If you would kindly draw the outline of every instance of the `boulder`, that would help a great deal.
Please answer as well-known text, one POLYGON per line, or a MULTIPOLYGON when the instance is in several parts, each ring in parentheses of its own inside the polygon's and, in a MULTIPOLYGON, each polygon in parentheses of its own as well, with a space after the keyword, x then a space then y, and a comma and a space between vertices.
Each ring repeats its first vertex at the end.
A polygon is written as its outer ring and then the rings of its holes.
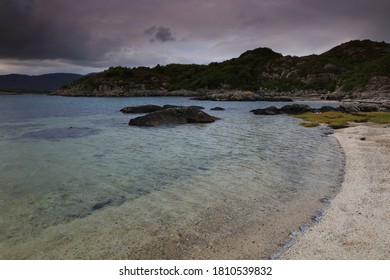
POLYGON ((321 108, 314 110, 317 112, 339 112, 343 110, 339 107, 326 106, 322 106, 321 108))
POLYGON ((280 113, 283 114, 302 114, 308 112, 312 112, 313 110, 310 106, 303 104, 292 104, 290 105, 286 105, 279 109, 280 113))
POLYGON ((122 113, 131 114, 131 113, 135 114, 148 113, 155 112, 163 109, 163 107, 155 105, 142 105, 140 106, 133 106, 125 107, 120 110, 122 113))
POLYGON ((220 107, 213 107, 215 108, 211 108, 210 110, 215 111, 221 111, 226 110, 224 108, 220 107))
POLYGON ((313 109, 307 105, 301 104, 293 104, 289 105, 286 105, 279 109, 274 106, 268 107, 264 109, 257 109, 250 111, 257 115, 267 115, 288 114, 301 114, 314 111, 314 109, 313 109))
POLYGON ((219 119, 218 118, 211 116, 196 108, 190 107, 176 107, 174 108, 170 108, 163 110, 158 111, 142 116, 135 118, 130 120, 129 125, 134 126, 149 126, 172 125, 176 124, 199 123, 211 123, 219 119))
POLYGON ((279 109, 274 106, 272 106, 264 109, 260 109, 250 110, 256 115, 275 115, 280 114, 279 109))

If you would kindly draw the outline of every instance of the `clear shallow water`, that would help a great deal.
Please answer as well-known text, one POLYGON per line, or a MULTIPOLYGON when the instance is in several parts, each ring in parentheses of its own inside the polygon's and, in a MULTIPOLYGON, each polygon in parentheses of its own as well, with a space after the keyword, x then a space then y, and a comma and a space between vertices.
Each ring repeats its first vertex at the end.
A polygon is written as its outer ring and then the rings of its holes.
MULTIPOLYGON (((210 240, 228 240, 255 224, 262 224, 272 231, 259 233, 266 243, 285 238, 291 226, 286 220, 296 222, 296 228, 320 207, 318 200, 333 193, 339 184, 342 167, 342 156, 335 140, 325 134, 325 128, 305 128, 298 125, 300 121, 286 116, 255 116, 250 110, 274 105, 279 107, 289 103, 245 102, 218 102, 196 101, 178 97, 144 98, 78 98, 27 95, 23 96, 0 96, 0 245, 2 258, 176 258, 196 256, 196 252, 187 253, 195 248, 210 248, 210 240), (152 128, 128 127, 127 122, 135 115, 125 115, 118 111, 123 107, 145 104, 199 105, 205 107, 204 111, 222 119, 212 124, 172 126, 152 128), (124 251, 117 248, 107 238, 101 241, 107 226, 112 229, 118 243, 134 244, 124 251), (65 246, 58 243, 64 231, 76 235, 65 246), (98 253, 92 249, 79 251, 81 239, 84 246, 98 248, 97 243, 104 244, 98 253), (171 254, 166 253, 166 246, 173 240, 177 241, 171 254), (225 107, 226 111, 209 111, 214 106, 225 107), (42 239, 51 246, 43 251, 42 239), (126 225, 132 225, 125 235, 122 231, 126 225), (186 244, 179 243, 185 232, 186 244), (93 228, 97 223, 103 223, 105 227, 93 228), (276 219, 266 222, 273 214, 276 219)), ((306 101, 312 108, 327 104, 306 101)), ((263 254, 270 254, 266 245, 263 254)))

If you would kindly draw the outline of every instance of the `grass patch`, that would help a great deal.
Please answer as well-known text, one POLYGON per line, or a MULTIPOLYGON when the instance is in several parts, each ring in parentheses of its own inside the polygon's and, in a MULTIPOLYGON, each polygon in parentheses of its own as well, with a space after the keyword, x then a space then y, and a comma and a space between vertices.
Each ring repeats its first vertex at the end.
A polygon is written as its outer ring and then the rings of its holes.
POLYGON ((335 129, 348 127, 351 122, 361 123, 362 122, 370 122, 374 123, 385 124, 390 123, 390 112, 365 112, 353 114, 348 113, 334 112, 326 112, 322 113, 307 113, 299 115, 292 115, 293 117, 302 119, 306 122, 301 123, 302 126, 309 127, 313 127, 319 124, 326 124, 331 127, 335 129))
POLYGON ((304 122, 300 123, 301 126, 308 127, 315 127, 320 125, 319 123, 315 122, 304 122))
POLYGON ((361 113, 366 116, 367 116, 369 122, 377 123, 382 124, 386 124, 390 123, 390 112, 368 112, 364 113, 361 113))

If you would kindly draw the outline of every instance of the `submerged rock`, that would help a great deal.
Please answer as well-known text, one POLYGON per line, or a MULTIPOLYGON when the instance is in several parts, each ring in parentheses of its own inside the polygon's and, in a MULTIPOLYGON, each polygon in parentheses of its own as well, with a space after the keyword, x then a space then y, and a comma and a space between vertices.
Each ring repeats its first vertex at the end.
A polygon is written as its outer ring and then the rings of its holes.
POLYGON ((158 111, 139 117, 130 120, 129 125, 134 126, 155 126, 175 124, 200 123, 211 123, 219 119, 193 107, 176 107, 174 108, 170 108, 163 110, 158 111))
POLYGON ((98 210, 106 206, 110 205, 113 201, 111 198, 107 198, 107 199, 101 201, 96 203, 96 204, 93 205, 92 209, 93 211, 98 210))
POLYGON ((26 133, 21 136, 21 138, 41 139, 53 141, 58 141, 64 139, 71 138, 81 138, 96 135, 100 133, 100 129, 96 129, 84 127, 68 127, 66 128, 53 128, 40 130, 26 133))

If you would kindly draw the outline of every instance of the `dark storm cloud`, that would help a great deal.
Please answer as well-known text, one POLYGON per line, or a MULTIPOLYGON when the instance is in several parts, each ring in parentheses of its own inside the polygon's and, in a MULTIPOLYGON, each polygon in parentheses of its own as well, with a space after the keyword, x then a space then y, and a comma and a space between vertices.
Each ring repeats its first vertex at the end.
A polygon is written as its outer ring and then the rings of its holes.
POLYGON ((359 0, 333 1, 329 3, 326 1, 313 0, 315 1, 302 0, 302 6, 306 8, 308 12, 319 16, 320 21, 314 21, 315 17, 313 20, 316 24, 316 28, 320 29, 323 23, 334 27, 334 28, 332 33, 336 35, 344 30, 348 30, 348 27, 355 32, 357 36, 380 40, 390 40, 390 33, 387 26, 390 26, 390 19, 389 15, 390 7, 390 1, 384 0, 359 0))
POLYGON ((34 11, 32 5, 32 1, 19 1, 5 0, 0 2, 0 35, 2 42, 0 45, 0 57, 14 57, 27 58, 36 52, 40 42, 45 38, 44 33, 40 31, 46 29, 45 22, 34 19, 34 11))
POLYGON ((288 1, 286 0, 278 0, 274 1, 248 1, 248 6, 242 6, 241 12, 241 27, 246 28, 256 28, 267 35, 272 35, 293 32, 297 32, 306 33, 307 40, 310 41, 310 32, 313 31, 318 34, 325 34, 334 37, 348 33, 352 36, 367 37, 379 37, 385 35, 387 40, 389 39, 389 32, 387 27, 390 22, 390 18, 387 13, 390 9, 390 1, 384 0, 347 0, 341 1, 303 0, 288 1))
POLYGON ((96 59, 102 56, 114 46, 107 38, 94 38, 88 27, 83 25, 72 17, 68 17, 66 13, 62 14, 61 9, 63 5, 58 0, 54 0, 51 5, 45 6, 50 1, 44 0, 2 0, 0 3, 0 37, 2 42, 0 45, 0 58, 39 59, 53 59, 86 60, 96 59))
POLYGON ((153 42, 156 40, 162 42, 174 41, 176 40, 170 30, 170 28, 165 27, 161 26, 155 27, 157 26, 152 26, 144 31, 145 34, 153 36, 152 37, 151 42, 153 42))
POLYGON ((219 61, 236 56, 248 49, 265 46, 286 54, 302 55, 322 52, 340 43, 354 39, 369 39, 390 42, 390 18, 388 14, 390 7, 389 0, 204 0, 172 0, 168 1, 154 0, 80 0, 76 1, 60 0, 0 0, 0 72, 7 72, 7 67, 16 66, 21 69, 23 62, 28 70, 33 62, 41 60, 41 66, 45 64, 84 67, 106 67, 118 64, 129 66, 147 65, 152 66, 158 63, 181 62, 207 63, 213 61, 219 61))

